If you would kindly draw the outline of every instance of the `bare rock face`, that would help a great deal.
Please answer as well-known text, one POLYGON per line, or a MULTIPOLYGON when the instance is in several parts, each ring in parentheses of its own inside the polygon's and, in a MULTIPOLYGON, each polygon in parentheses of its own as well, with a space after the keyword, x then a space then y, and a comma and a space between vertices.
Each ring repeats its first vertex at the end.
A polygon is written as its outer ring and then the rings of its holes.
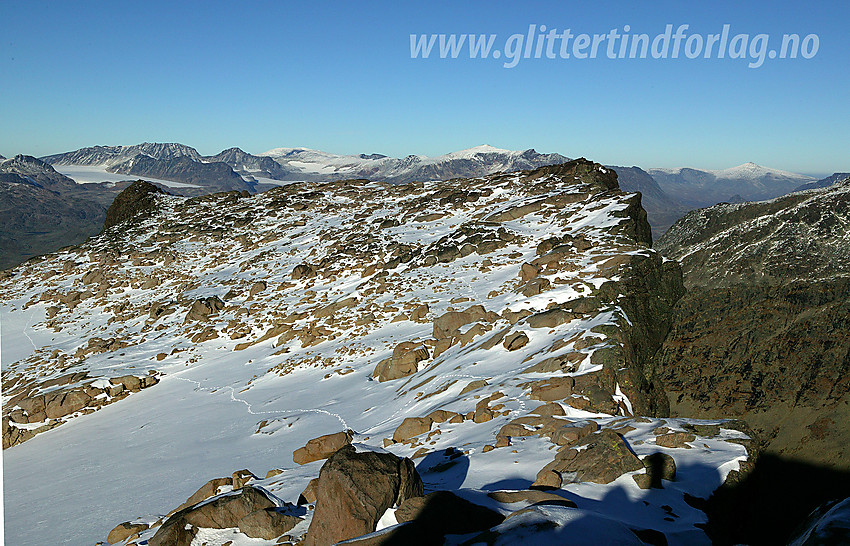
POLYGON ((423 483, 410 459, 402 459, 392 454, 370 451, 358 452, 353 445, 342 448, 331 456, 321 469, 317 489, 317 497, 315 513, 304 543, 305 546, 325 546, 374 532, 378 521, 389 507, 400 505, 409 498, 424 496, 423 483))
POLYGON ((300 465, 327 458, 344 446, 351 443, 354 433, 350 430, 340 432, 322 436, 309 440, 306 445, 296 450, 293 454, 293 461, 300 465))
POLYGON ((166 193, 154 184, 144 181, 138 180, 121 192, 107 210, 103 228, 104 230, 126 221, 150 214, 156 210, 156 195, 166 193))

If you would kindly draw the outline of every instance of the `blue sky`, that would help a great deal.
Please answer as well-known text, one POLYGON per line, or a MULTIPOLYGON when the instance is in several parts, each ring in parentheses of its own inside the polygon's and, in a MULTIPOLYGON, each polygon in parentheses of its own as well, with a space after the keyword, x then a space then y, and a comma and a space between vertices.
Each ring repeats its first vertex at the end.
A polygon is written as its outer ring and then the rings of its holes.
POLYGON ((207 155, 235 145, 255 154, 279 146, 304 146, 337 153, 440 154, 481 144, 586 157, 609 164, 670 167, 725 168, 749 161, 798 172, 823 173, 849 169, 847 128, 850 124, 850 35, 845 30, 850 11, 849 2, 616 2, 612 1, 498 2, 54 2, 6 0, 0 6, 0 154, 45 155, 97 144, 133 144, 144 141, 174 141, 192 145, 207 155), (760 68, 747 68, 750 59, 610 59, 601 53, 597 59, 522 59, 515 68, 504 68, 504 59, 470 59, 466 49, 458 59, 410 59, 410 34, 453 33, 496 34, 496 50, 513 34, 525 34, 531 24, 574 33, 601 34, 629 25, 633 34, 661 35, 667 24, 689 24, 688 34, 714 34, 730 23, 731 33, 768 34, 773 48, 785 33, 817 34, 819 47, 812 59, 766 59, 760 68))

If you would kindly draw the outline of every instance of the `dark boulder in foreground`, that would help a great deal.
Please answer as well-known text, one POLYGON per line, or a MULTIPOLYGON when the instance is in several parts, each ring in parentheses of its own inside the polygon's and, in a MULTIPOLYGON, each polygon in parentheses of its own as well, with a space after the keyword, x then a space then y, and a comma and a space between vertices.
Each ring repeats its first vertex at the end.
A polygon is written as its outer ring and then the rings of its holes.
POLYGON ((114 201, 107 210, 103 228, 105 230, 120 223, 148 215, 154 211, 156 207, 155 195, 167 193, 150 182, 138 180, 117 195, 114 201))

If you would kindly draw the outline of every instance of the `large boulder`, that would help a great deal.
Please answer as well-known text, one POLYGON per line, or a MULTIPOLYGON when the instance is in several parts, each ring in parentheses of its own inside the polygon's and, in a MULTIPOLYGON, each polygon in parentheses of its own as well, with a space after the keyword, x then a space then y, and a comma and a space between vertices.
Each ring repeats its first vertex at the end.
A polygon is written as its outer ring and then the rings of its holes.
POLYGON ((223 309, 225 304, 218 296, 213 296, 214 297, 201 298, 194 301, 185 319, 186 322, 195 321, 207 321, 209 316, 223 309))
POLYGON ((156 195, 167 193, 150 182, 138 180, 118 194, 113 202, 107 210, 103 228, 104 231, 111 227, 130 220, 137 221, 155 211, 157 203, 156 195))
POLYGON ((608 484, 627 472, 643 469, 645 465, 631 450, 623 438, 610 429, 604 429, 596 433, 590 434, 573 444, 560 449, 554 461, 545 466, 538 474, 534 487, 545 489, 562 487, 562 474, 574 473, 575 481, 608 484))
POLYGON ((123 522, 111 530, 107 537, 107 542, 110 544, 115 544, 124 540, 133 535, 148 529, 149 525, 145 523, 141 523, 123 522))
POLYGON ((433 337, 438 340, 450 338, 457 335, 461 327, 471 323, 481 321, 490 323, 498 320, 499 316, 491 311, 487 311, 482 305, 474 305, 463 311, 451 311, 446 313, 434 320, 433 327, 433 337))
POLYGON ((278 507, 265 492, 255 487, 247 486, 236 492, 225 494, 210 501, 191 506, 175 513, 166 519, 149 542, 149 546, 190 546, 198 528, 208 528, 221 529, 237 527, 243 518, 257 511, 270 511, 269 513, 279 514, 281 518, 289 517, 273 510, 278 507))
POLYGON ((402 459, 390 453, 359 449, 348 444, 332 455, 321 468, 317 489, 316 509, 304 543, 305 546, 326 546, 344 540, 361 536, 375 531, 377 523, 388 508, 400 505, 409 498, 424 496, 424 485, 412 461, 407 458, 402 459))
POLYGON ((350 444, 353 438, 354 432, 350 430, 346 430, 331 434, 325 435, 309 440, 306 445, 296 450, 293 454, 293 461, 300 465, 327 458, 344 446, 350 444))
POLYGON ((406 342, 401 342, 394 349, 392 357, 381 361, 374 370, 373 375, 381 382, 402 378, 415 373, 418 369, 418 362, 425 360, 430 356, 428 349, 422 343, 406 342))

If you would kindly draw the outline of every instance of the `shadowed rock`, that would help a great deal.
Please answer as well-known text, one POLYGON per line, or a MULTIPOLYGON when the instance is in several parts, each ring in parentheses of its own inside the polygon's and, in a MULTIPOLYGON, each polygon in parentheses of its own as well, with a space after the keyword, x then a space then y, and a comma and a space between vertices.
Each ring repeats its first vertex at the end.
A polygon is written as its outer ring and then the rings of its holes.
POLYGON ((162 189, 149 182, 138 180, 120 193, 107 210, 103 228, 104 231, 111 227, 130 220, 137 220, 153 213, 156 209, 156 194, 167 194, 162 189))

